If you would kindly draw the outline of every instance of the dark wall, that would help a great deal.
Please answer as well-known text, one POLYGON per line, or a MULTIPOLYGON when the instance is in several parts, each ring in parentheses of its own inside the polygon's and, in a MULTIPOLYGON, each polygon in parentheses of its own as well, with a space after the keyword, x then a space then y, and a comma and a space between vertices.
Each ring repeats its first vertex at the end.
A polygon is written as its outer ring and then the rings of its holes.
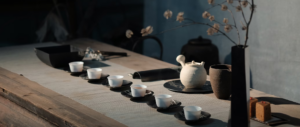
POLYGON ((24 44, 32 43, 36 42, 36 37, 35 32, 38 28, 41 23, 46 16, 48 10, 50 10, 51 6, 54 6, 48 1, 46 1, 42 3, 38 3, 35 1, 31 0, 25 1, 27 2, 23 1, 17 0, 19 1, 11 0, 13 1, 9 1, 1 2, 0 7, 0 47, 3 46, 13 45, 24 44))
MULTIPOLYGON (((250 31, 248 45, 249 43, 251 79, 251 86, 255 89, 274 95, 300 103, 300 84, 299 86, 300 78, 300 69, 299 65, 300 59, 300 43, 299 34, 300 30, 298 26, 300 19, 297 15, 300 11, 298 7, 300 4, 300 0, 290 0, 286 1, 280 0, 255 0, 257 7, 252 20, 249 30, 250 31)), ((206 0, 192 0, 188 1, 178 0, 145 0, 145 26, 152 25, 155 33, 180 25, 180 22, 175 22, 178 12, 184 12, 184 17, 193 19, 200 22, 210 23, 210 21, 201 17, 204 10, 210 7, 206 0), (168 9, 173 10, 173 15, 172 20, 166 20, 163 16, 163 12, 168 9)), ((220 62, 222 63, 231 64, 231 48, 233 45, 228 39, 223 36, 209 36, 206 31, 210 27, 198 25, 191 26, 182 28, 159 35, 157 36, 162 40, 165 52, 162 60, 172 63, 177 64, 176 60, 176 56, 179 55, 181 47, 191 38, 195 38, 200 35, 211 40, 219 49, 220 62)), ((231 15, 226 11, 221 11, 220 7, 217 7, 208 11, 214 15, 216 20, 222 21, 225 17, 229 19, 229 23, 234 24, 231 15)), ((157 55, 156 52, 159 52, 159 47, 150 43, 145 43, 144 50, 146 55, 157 55)), ((241 26, 242 17, 240 13, 235 12, 235 8, 229 7, 233 12, 238 26, 241 26)), ((237 42, 238 38, 236 31, 234 29, 227 35, 237 42)), ((244 40, 245 36, 245 32, 241 30, 241 27, 238 27, 241 35, 241 39, 244 40)), ((246 19, 249 20, 249 7, 245 8, 246 19)), ((216 3, 220 3, 226 0, 215 0, 216 3)))
MULTIPOLYGON (((140 30, 143 26, 143 1, 139 0, 64 0, 56 0, 58 5, 64 5, 59 7, 60 12, 63 21, 69 34, 68 39, 73 39, 82 37, 91 38, 96 40, 118 45, 124 41, 128 41, 125 36, 125 31, 130 28, 134 30, 136 29, 140 30)), ((14 0, 6 2, 0 4, 0 47, 3 46, 15 45, 33 43, 38 43, 37 38, 36 31, 42 26, 45 19, 51 10, 55 15, 59 15, 55 9, 53 0, 14 0)), ((50 29, 43 41, 57 41, 50 29)))

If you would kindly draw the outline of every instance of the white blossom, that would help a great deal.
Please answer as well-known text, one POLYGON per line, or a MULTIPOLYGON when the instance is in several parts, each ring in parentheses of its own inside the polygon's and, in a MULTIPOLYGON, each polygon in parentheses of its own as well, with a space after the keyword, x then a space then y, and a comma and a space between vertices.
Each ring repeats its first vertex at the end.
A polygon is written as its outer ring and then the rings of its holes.
POLYGON ((177 16, 176 22, 177 21, 179 21, 181 23, 184 19, 183 14, 184 16, 184 12, 179 12, 177 16))
POLYGON ((164 17, 167 19, 171 18, 172 16, 172 11, 168 10, 167 9, 164 13, 164 17))
POLYGON ((133 32, 129 29, 127 30, 126 31, 126 36, 127 38, 131 38, 131 37, 133 34, 133 32))
POLYGON ((145 36, 152 33, 153 31, 153 27, 152 26, 148 26, 148 27, 142 29, 141 32, 142 36, 145 36))

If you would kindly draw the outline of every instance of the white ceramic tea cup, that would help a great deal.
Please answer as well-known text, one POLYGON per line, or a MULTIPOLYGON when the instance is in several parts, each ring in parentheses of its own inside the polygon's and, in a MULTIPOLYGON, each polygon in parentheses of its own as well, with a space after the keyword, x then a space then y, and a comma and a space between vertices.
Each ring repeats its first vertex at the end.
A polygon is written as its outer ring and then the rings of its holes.
POLYGON ((122 86, 123 81, 123 77, 125 76, 119 75, 115 75, 107 77, 110 87, 118 87, 122 86))
POLYGON ((83 68, 84 62, 80 61, 74 61, 76 62, 71 62, 69 63, 70 71, 73 72, 82 72, 83 68))
POLYGON ((160 94, 162 95, 155 95, 155 99, 157 107, 162 108, 168 108, 172 103, 172 95, 164 94, 160 94))
POLYGON ((100 68, 89 68, 91 69, 87 69, 88 78, 91 79, 100 79, 101 77, 102 69, 100 68))
POLYGON ((133 97, 144 97, 146 93, 147 86, 145 85, 131 85, 131 92, 133 97))
POLYGON ((186 119, 189 120, 198 120, 200 118, 201 114, 201 112, 202 108, 198 106, 186 106, 182 109, 184 109, 184 114, 186 119))

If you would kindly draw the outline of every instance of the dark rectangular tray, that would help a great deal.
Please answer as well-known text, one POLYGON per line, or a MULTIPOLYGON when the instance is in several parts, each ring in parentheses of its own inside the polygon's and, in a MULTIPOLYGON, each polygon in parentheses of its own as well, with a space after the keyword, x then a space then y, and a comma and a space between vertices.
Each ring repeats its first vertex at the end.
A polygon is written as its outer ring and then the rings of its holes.
POLYGON ((142 71, 134 72, 132 75, 133 79, 141 79, 142 82, 156 81, 159 80, 176 79, 179 78, 180 72, 181 71, 181 67, 177 67, 173 68, 167 68, 151 70, 142 71))
POLYGON ((52 67, 57 68, 63 67, 67 67, 69 66, 68 63, 75 61, 82 61, 82 60, 84 56, 80 55, 79 54, 78 50, 73 46, 69 45, 62 45, 58 46, 44 47, 39 47, 35 48, 35 52, 38 58, 44 63, 52 67))

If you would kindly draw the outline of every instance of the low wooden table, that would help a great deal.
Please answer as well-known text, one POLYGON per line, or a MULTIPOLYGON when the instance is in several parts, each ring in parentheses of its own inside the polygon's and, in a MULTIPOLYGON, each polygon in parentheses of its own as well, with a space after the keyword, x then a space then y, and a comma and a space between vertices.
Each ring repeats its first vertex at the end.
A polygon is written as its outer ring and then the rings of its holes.
MULTIPOLYGON (((111 91, 106 86, 91 84, 78 77, 74 77, 64 71, 50 67, 41 62, 36 56, 33 50, 34 47, 38 47, 58 45, 54 43, 41 43, 37 44, 9 47, 0 48, 0 82, 0 95, 12 101, 30 111, 58 126, 137 126, 135 127, 158 126, 164 127, 173 126, 191 126, 183 122, 178 120, 173 116, 174 112, 165 113, 159 112, 149 107, 146 103, 140 102, 141 103, 134 102, 123 96, 118 92, 111 91)), ((181 101, 183 106, 194 105, 201 106, 204 111, 208 112, 212 115, 210 120, 193 126, 203 126, 212 127, 227 126, 230 107, 230 101, 217 99, 213 94, 185 94, 172 92, 164 88, 163 85, 166 81, 142 82, 137 79, 133 79, 127 74, 137 71, 173 67, 177 66, 151 58, 123 49, 88 39, 80 39, 75 41, 65 42, 65 44, 71 44, 84 49, 89 46, 94 49, 102 51, 128 52, 129 57, 117 57, 104 61, 99 61, 96 65, 102 68, 104 73, 112 75, 119 74, 124 75, 126 80, 130 80, 135 84, 142 84, 147 85, 149 89, 154 91, 155 94, 168 94, 172 95, 174 99, 181 101)), ((300 105, 256 90, 252 89, 250 93, 252 97, 258 97, 272 103, 272 112, 287 119, 291 120, 290 123, 279 125, 281 127, 300 126, 300 105)), ((255 121, 251 120, 251 127, 264 127, 265 125, 255 121)))

